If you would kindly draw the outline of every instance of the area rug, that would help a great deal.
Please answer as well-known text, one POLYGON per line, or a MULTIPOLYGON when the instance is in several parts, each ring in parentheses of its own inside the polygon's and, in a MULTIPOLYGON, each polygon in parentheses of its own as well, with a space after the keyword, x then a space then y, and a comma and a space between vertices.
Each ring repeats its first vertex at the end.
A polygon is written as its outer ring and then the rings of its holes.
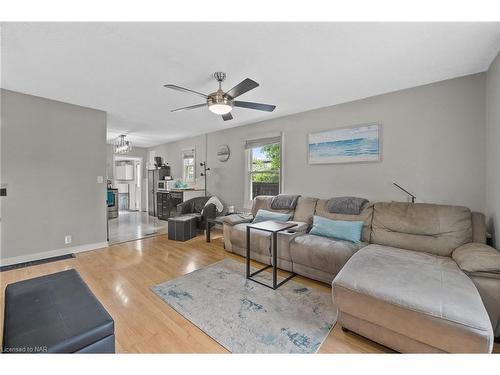
MULTIPOLYGON (((190 321, 231 352, 236 353, 315 353, 329 333, 336 321, 336 314, 330 293, 302 285, 292 279, 276 290, 269 289, 245 278, 245 264, 233 260, 227 259, 188 274, 152 287, 153 291, 163 300, 190 321)), ((262 281, 270 282, 271 274, 263 271, 259 276, 262 281)))

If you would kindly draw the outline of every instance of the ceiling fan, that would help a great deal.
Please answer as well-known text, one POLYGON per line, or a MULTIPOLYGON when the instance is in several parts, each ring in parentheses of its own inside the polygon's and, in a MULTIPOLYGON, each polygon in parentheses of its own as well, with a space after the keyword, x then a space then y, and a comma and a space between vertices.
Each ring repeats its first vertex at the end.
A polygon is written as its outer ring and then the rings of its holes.
POLYGON ((224 92, 221 87, 222 83, 226 78, 226 74, 223 72, 214 72, 214 78, 219 82, 219 90, 207 95, 199 92, 171 84, 164 85, 164 87, 179 91, 190 93, 203 97, 206 101, 205 103, 184 107, 172 110, 171 112, 177 112, 186 110, 190 110, 207 106, 210 111, 218 115, 222 115, 223 120, 226 121, 233 119, 231 112, 234 107, 238 107, 263 111, 272 112, 277 106, 252 102, 238 101, 234 99, 247 92, 259 86, 258 83, 248 78, 244 80, 228 91, 224 92))

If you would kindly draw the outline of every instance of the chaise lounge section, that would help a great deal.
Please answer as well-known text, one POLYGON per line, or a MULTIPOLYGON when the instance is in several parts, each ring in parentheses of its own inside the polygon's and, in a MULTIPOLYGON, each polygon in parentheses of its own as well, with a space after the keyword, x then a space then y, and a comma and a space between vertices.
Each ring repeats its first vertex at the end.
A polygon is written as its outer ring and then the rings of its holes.
MULTIPOLYGON (((454 259, 467 252, 480 262, 484 255, 478 249, 490 248, 485 245, 485 233, 482 225, 472 225, 483 222, 479 214, 472 214, 468 208, 442 205, 397 203, 375 203, 371 234, 371 244, 354 254, 333 281, 332 288, 334 301, 339 311, 338 322, 344 327, 401 352, 445 352, 486 353, 491 352, 493 343, 492 323, 498 327, 498 318, 492 310, 490 320, 477 287, 454 259)), ((500 280, 496 280, 496 291, 500 294, 500 280)), ((492 252, 494 261, 500 256, 492 252)))

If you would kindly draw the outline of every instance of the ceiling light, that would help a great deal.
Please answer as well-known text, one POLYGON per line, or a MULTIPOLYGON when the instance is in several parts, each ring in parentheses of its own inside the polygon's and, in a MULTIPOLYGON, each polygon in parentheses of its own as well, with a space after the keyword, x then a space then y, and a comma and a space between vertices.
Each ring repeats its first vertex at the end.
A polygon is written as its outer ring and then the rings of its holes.
POLYGON ((228 113, 231 112, 232 108, 232 106, 228 104, 212 104, 210 105, 209 106, 209 110, 214 113, 218 115, 223 115, 228 113))
POLYGON ((120 154, 124 154, 130 152, 132 149, 132 144, 128 141, 125 140, 126 135, 121 135, 116 139, 114 147, 115 153, 120 154))

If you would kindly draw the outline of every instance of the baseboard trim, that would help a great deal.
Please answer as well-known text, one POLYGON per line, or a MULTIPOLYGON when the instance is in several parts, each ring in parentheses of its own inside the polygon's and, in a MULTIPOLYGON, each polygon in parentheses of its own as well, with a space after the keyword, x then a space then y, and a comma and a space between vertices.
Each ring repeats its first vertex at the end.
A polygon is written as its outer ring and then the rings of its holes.
POLYGON ((0 259, 0 266, 7 266, 15 264, 29 262, 48 258, 77 253, 94 250, 102 248, 105 248, 109 246, 108 241, 102 242, 70 247, 54 250, 36 253, 22 256, 0 259))

